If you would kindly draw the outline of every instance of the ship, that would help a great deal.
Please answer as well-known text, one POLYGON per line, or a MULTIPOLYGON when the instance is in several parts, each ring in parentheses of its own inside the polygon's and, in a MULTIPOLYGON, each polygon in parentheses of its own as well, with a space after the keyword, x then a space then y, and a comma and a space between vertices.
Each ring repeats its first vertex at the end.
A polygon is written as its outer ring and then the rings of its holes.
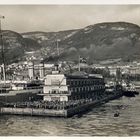
MULTIPOLYGON (((32 97, 32 98, 36 98, 38 97, 37 93, 38 94, 43 92, 43 80, 40 80, 34 79, 33 75, 34 71, 33 64, 32 62, 29 62, 28 68, 29 74, 29 79, 25 81, 21 80, 18 80, 16 81, 12 79, 12 80, 7 79, 6 74, 5 54, 5 49, 3 41, 3 37, 1 27, 1 19, 5 18, 4 16, 0 16, 0 45, 1 49, 2 63, 1 67, 2 69, 2 79, 0 81, 0 102, 8 102, 21 101, 25 101, 32 97)), ((41 73, 43 73, 43 64, 41 64, 41 73)))
POLYGON ((139 95, 139 93, 136 88, 136 86, 130 81, 130 77, 131 76, 127 75, 126 80, 122 81, 123 91, 124 96, 129 97, 136 97, 134 96, 139 95))
POLYGON ((32 99, 32 100, 34 99, 35 100, 40 99, 40 95, 39 97, 38 94, 43 92, 43 83, 42 83, 39 81, 35 81, 31 80, 33 81, 15 81, 11 83, 7 83, 3 85, 2 83, 0 86, 1 86, 0 89, 0 102, 6 103, 19 102, 28 101, 32 99))
POLYGON ((139 93, 136 89, 135 85, 131 83, 125 83, 121 84, 123 85, 123 92, 124 96, 129 97, 136 97, 134 96, 139 95, 139 93))

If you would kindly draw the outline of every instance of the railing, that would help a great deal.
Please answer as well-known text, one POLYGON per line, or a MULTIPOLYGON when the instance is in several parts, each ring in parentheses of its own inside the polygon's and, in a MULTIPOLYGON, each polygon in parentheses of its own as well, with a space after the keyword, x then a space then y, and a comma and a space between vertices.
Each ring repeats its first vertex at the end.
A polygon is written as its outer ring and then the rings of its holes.
POLYGON ((29 89, 43 89, 43 86, 36 86, 34 87, 25 87, 24 89, 28 90, 29 89))
POLYGON ((69 94, 69 92, 67 91, 57 91, 59 92, 55 91, 57 92, 53 91, 51 92, 46 93, 49 94, 69 94))
POLYGON ((65 101, 61 102, 63 101, 41 101, 27 102, 23 102, 9 103, 5 103, 1 106, 3 107, 14 108, 37 108, 52 109, 58 110, 62 109, 66 109, 78 106, 83 104, 88 103, 92 101, 92 99, 85 99, 81 100, 72 100, 67 102, 65 101))

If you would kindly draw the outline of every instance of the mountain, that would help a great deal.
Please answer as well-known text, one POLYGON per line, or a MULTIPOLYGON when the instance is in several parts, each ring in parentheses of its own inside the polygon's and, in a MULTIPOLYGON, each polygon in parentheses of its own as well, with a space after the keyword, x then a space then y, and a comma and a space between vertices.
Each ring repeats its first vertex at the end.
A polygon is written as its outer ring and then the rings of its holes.
POLYGON ((125 61, 136 59, 140 58, 140 27, 137 25, 131 23, 121 22, 115 22, 111 23, 101 23, 93 25, 91 25, 81 29, 75 30, 56 32, 46 33, 42 32, 36 32, 28 33, 24 34, 24 37, 33 38, 31 39, 37 40, 40 45, 44 48, 48 48, 49 51, 52 56, 55 51, 56 53, 56 38, 60 40, 59 43, 59 48, 61 53, 60 58, 60 59, 67 60, 76 60, 78 57, 78 55, 88 58, 89 61, 92 62, 95 60, 113 59, 117 59, 120 58, 125 61))
POLYGON ((25 38, 29 38, 36 41, 41 45, 42 49, 40 51, 42 55, 43 53, 45 58, 45 55, 49 56, 53 56, 57 54, 57 41, 59 41, 58 43, 59 47, 59 51, 62 53, 65 53, 64 49, 66 48, 65 45, 65 44, 61 46, 61 44, 60 43, 67 38, 68 38, 75 34, 78 30, 67 30, 67 31, 51 32, 40 32, 38 31, 34 32, 22 33, 22 36, 25 38))
MULTIPOLYGON (((41 48, 39 44, 36 41, 29 38, 23 38, 22 35, 13 31, 8 30, 4 30, 3 32, 2 30, 2 41, 0 41, 0 45, 1 47, 3 41, 4 49, 4 56, 6 63, 10 63, 18 61, 20 61, 24 55, 26 51, 30 51, 32 50, 39 49, 41 48)), ((2 55, 0 55, 0 62, 2 62, 2 55)))
POLYGON ((21 59, 21 57, 26 57, 26 53, 24 52, 35 51, 34 56, 35 54, 37 58, 41 58, 41 57, 45 58, 45 61, 53 61, 58 59, 57 44, 59 47, 59 54, 60 52, 59 59, 62 60, 71 60, 75 61, 78 60, 78 56, 80 55, 83 57, 87 58, 90 63, 94 62, 95 61, 100 61, 108 59, 118 59, 124 61, 129 61, 137 59, 140 59, 140 27, 137 25, 131 23, 123 22, 109 22, 107 23, 100 23, 93 25, 88 26, 84 28, 80 29, 71 30, 55 32, 40 32, 40 31, 24 33, 20 34, 12 31, 5 31, 3 32, 8 32, 4 35, 10 38, 6 41, 8 41, 10 45, 9 46, 11 50, 15 53, 11 55, 12 59, 9 60, 12 60, 21 59), (18 54, 17 52, 16 54, 18 48, 18 54))

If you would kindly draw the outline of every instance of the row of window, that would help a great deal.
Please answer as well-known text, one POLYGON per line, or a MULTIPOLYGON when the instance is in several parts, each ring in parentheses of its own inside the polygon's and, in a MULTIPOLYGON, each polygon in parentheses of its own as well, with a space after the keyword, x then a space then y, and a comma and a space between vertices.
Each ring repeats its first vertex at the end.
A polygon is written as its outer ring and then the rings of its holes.
POLYGON ((52 91, 49 91, 49 94, 67 94, 69 92, 65 91, 60 91, 57 89, 52 89, 52 91))
POLYGON ((60 83, 59 79, 54 79, 56 80, 52 79, 51 81, 51 85, 60 85, 60 83))
POLYGON ((69 85, 73 86, 74 84, 74 86, 85 85, 92 85, 99 84, 103 84, 103 80, 101 79, 83 79, 79 80, 75 79, 77 80, 67 80, 67 85, 69 85))
POLYGON ((72 92, 82 92, 89 91, 87 92, 91 91, 104 89, 104 86, 100 85, 99 86, 97 85, 95 86, 91 86, 79 87, 75 87, 68 89, 72 92))
POLYGON ((73 94, 73 96, 69 96, 69 100, 80 100, 78 99, 83 100, 84 100, 88 98, 96 99, 100 96, 102 96, 102 92, 97 91, 95 94, 73 94))

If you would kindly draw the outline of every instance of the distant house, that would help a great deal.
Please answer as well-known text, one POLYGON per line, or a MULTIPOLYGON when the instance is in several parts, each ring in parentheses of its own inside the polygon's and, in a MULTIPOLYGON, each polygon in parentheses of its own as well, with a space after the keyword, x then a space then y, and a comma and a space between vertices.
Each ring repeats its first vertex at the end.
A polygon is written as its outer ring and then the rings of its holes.
POLYGON ((108 67, 109 69, 110 75, 112 75, 116 76, 116 73, 117 67, 113 67, 112 66, 108 67))

